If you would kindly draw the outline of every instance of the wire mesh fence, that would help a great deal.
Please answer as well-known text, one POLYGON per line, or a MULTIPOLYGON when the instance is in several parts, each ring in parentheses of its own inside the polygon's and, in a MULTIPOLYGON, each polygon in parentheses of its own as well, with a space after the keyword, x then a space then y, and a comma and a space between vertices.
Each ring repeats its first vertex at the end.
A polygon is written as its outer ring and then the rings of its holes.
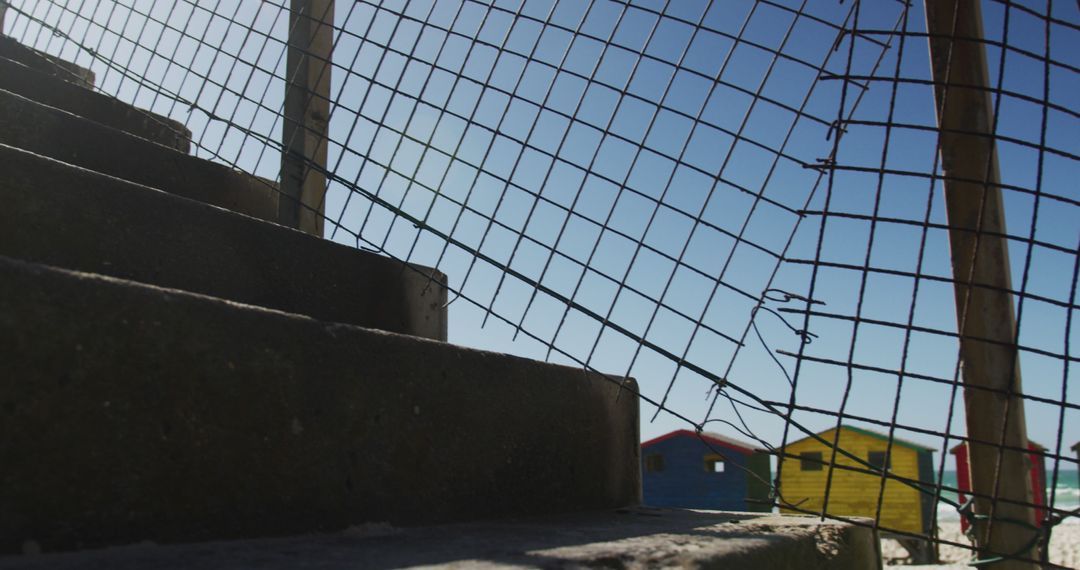
MULTIPOLYGON (((949 0, 914 2, 727 0, 338 1, 333 14, 332 57, 317 68, 330 79, 325 164, 310 164, 327 178, 325 201, 317 210, 326 238, 442 270, 450 277, 450 340, 637 378, 649 436, 675 428, 714 429, 751 440, 775 456, 770 501, 779 509, 871 524, 918 551, 921 540, 957 547, 985 564, 1008 559, 1057 563, 1048 547, 1055 525, 1077 515, 1076 457, 1069 449, 1080 433, 1080 401, 1075 390, 1080 224, 1080 17, 1076 3, 949 0), (1033 459, 1046 478, 1045 495, 1019 484, 1010 469, 1033 459), (971 529, 982 549, 938 529, 953 520, 971 529)), ((27 45, 93 69, 100 91, 182 122, 192 131, 194 154, 280 182, 291 7, 282 1, 10 0, 4 32, 27 45)))

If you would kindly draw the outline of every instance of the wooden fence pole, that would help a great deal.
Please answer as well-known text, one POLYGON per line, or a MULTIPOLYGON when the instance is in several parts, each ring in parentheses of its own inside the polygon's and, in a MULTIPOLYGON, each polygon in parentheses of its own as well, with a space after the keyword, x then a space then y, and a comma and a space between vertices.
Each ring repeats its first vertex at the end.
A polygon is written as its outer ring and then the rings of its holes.
MULTIPOLYGON (((1002 501, 1033 502, 1025 452, 1002 450, 1001 444, 1024 450, 1028 445, 1016 337, 1016 326, 1011 289, 1010 266, 1005 231, 1005 220, 993 132, 993 111, 986 55, 982 42, 982 18, 979 0, 925 0, 940 138, 940 146, 953 269, 957 314, 961 329, 961 356, 968 437, 998 445, 969 443, 972 491, 992 498, 975 498, 974 513, 994 518, 991 524, 980 518, 974 526, 976 543, 983 558, 1006 554, 1038 559, 1034 539, 1035 510, 1031 507, 1002 501), (972 389, 976 387, 989 388, 1000 392, 972 389)), ((997 569, 1034 569, 1036 564, 1011 560, 992 565, 997 569)))
POLYGON ((287 57, 287 80, 284 107, 282 164, 281 169, 281 193, 278 210, 278 221, 283 225, 321 236, 323 228, 323 201, 326 190, 327 143, 330 107, 329 101, 331 68, 330 64, 333 38, 334 0, 291 0, 287 57))

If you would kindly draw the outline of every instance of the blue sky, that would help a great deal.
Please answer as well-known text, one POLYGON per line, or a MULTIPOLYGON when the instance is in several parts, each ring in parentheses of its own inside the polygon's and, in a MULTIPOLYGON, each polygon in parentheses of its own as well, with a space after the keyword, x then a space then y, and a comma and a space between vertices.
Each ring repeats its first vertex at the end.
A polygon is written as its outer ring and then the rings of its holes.
MULTIPOLYGON (((800 340, 775 313, 757 311, 755 320, 765 345, 747 327, 757 300, 768 287, 807 296, 814 258, 830 264, 817 271, 814 309, 879 321, 859 325, 824 317, 812 317, 796 394, 798 404, 837 412, 848 378, 847 368, 817 361, 832 360, 893 371, 901 368, 906 324, 938 331, 910 334, 906 371, 949 380, 956 374, 955 311, 950 276, 947 234, 940 227, 923 231, 924 222, 946 224, 940 187, 925 177, 838 169, 831 179, 805 166, 831 154, 835 140, 829 125, 841 115, 873 124, 893 120, 887 151, 881 124, 849 125, 837 148, 839 166, 930 173, 935 165, 935 124, 931 87, 875 80, 866 90, 819 78, 817 67, 837 73, 929 80, 926 38, 916 36, 900 37, 879 32, 835 43, 838 26, 854 16, 852 3, 813 2, 797 17, 798 1, 560 2, 510 0, 494 2, 338 2, 330 166, 338 178, 327 195, 328 237, 442 269, 462 296, 449 306, 452 342, 635 376, 644 395, 697 423, 740 439, 735 411, 696 368, 766 400, 787 402, 796 359, 769 351, 798 352, 800 340), (422 225, 372 203, 373 195, 422 225)), ((279 138, 286 18, 279 2, 101 1, 40 2, 13 0, 14 7, 68 32, 53 36, 22 14, 8 14, 7 33, 96 70, 101 90, 185 122, 195 134, 198 154, 276 179, 279 156, 264 140, 279 138)), ((1010 244, 1014 289, 1026 281, 1019 342, 1050 354, 1023 353, 1024 391, 1059 402, 1068 372, 1067 402, 1078 404, 1078 326, 1066 331, 1069 310, 1080 236, 1080 56, 1077 6, 1069 1, 1054 4, 1048 53, 1057 64, 1044 68, 1044 22, 1021 9, 1047 10, 1041 2, 1023 2, 1009 12, 1002 89, 997 133, 1013 142, 998 142, 1010 234, 1038 242, 1010 244), (1048 110, 1043 124, 1044 76, 1049 76, 1048 110)), ((897 423, 937 432, 964 433, 962 397, 947 386, 907 376, 897 405, 897 423)), ((898 383, 897 374, 855 369, 846 413, 891 422, 898 383)), ((921 5, 900 20, 901 2, 864 2, 858 13, 859 30, 924 32, 921 5)), ((1027 402, 1029 435, 1049 447, 1056 445, 1061 406, 1027 402)), ((768 443, 779 444, 784 421, 775 415, 738 407, 748 427, 768 443)), ((643 404, 642 438, 686 427, 686 421, 643 404)), ((997 2, 984 2, 986 37, 1001 41, 1006 9, 997 2)), ((800 411, 793 417, 814 431, 835 425, 832 415, 800 411)), ((1070 408, 1064 415, 1065 448, 1080 437, 1080 415, 1070 408)), ((942 439, 901 429, 895 435, 941 448, 942 439)), ((1002 51, 991 46, 987 52, 995 85, 1002 51)), ((805 308, 805 303, 768 301, 767 309, 805 308)), ((799 329, 802 315, 778 313, 799 329)))

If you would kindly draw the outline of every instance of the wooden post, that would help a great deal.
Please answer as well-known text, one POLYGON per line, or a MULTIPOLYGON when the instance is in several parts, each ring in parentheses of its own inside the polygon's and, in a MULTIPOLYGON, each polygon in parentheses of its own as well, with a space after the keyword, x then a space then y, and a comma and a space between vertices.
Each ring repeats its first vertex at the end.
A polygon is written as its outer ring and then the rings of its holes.
MULTIPOLYGON (((982 44, 982 18, 979 0, 925 0, 940 138, 940 147, 953 268, 957 314, 961 329, 961 357, 968 436, 974 439, 1024 449, 1028 448, 1012 296, 1004 291, 1011 290, 1010 266, 1005 231, 1005 219, 993 133, 993 109, 990 95, 986 54, 982 44), (971 387, 984 387, 1003 392, 991 392, 971 387)), ((981 518, 975 525, 976 544, 983 558, 1004 554, 1038 559, 1034 544, 1035 509, 1001 501, 1033 502, 1025 452, 1002 450, 999 445, 969 443, 972 491, 998 500, 975 498, 974 513, 994 518, 991 525, 981 518)), ((997 569, 1034 569, 1036 564, 1011 560, 993 565, 997 569)))
POLYGON ((0 36, 5 35, 4 30, 6 15, 8 7, 8 0, 0 0, 0 36))
POLYGON ((279 199, 278 220, 280 224, 320 236, 323 228, 323 201, 326 190, 327 140, 329 120, 330 66, 333 38, 334 0, 290 0, 290 27, 287 56, 287 80, 284 107, 282 164, 281 169, 281 194, 279 199))

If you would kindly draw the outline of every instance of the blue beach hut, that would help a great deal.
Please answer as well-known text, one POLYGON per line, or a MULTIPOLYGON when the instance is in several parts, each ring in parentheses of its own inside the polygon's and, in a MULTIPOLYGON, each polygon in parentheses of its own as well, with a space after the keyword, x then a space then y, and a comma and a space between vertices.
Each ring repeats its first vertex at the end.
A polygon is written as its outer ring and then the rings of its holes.
POLYGON ((643 502, 647 506, 746 511, 770 511, 768 496, 770 473, 769 455, 747 444, 718 434, 706 432, 699 434, 689 430, 678 430, 642 443, 643 502))

